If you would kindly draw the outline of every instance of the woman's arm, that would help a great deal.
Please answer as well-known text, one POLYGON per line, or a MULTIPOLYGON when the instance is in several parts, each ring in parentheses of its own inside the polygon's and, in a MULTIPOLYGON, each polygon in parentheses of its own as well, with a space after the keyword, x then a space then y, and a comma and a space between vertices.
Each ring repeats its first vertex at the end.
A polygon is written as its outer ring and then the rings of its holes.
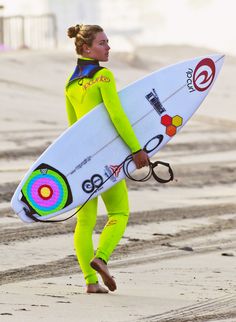
POLYGON ((105 82, 100 82, 100 89, 104 104, 110 116, 111 120, 120 136, 129 147, 133 155, 133 160, 135 164, 138 169, 149 165, 149 159, 147 153, 143 151, 141 146, 131 125, 129 120, 124 111, 122 106, 116 89, 116 85, 114 77, 111 71, 107 70, 108 69, 103 69, 100 73, 107 78, 105 82))
POLYGON ((67 95, 65 95, 66 103, 66 108, 68 120, 70 126, 76 122, 77 120, 76 114, 72 104, 71 103, 67 95))
POLYGON ((107 81, 99 82, 100 89, 103 101, 106 108, 108 112, 112 122, 114 125, 117 131, 121 137, 129 147, 133 154, 134 153, 142 148, 137 138, 128 118, 125 113, 122 106, 116 89, 116 85, 114 77, 111 71, 106 69, 104 69, 98 73, 107 81))

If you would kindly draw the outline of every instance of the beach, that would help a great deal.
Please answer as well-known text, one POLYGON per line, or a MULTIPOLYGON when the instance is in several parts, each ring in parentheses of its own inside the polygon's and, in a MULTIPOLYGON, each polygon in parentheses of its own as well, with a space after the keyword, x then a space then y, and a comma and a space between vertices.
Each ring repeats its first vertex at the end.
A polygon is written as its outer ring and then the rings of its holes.
MULTIPOLYGON (((74 321, 103 322, 149 321, 174 322, 236 321, 236 169, 236 96, 235 85, 236 57, 226 56, 222 70, 211 91, 198 110, 182 130, 153 159, 171 163, 175 176, 174 181, 164 185, 158 184, 152 179, 144 183, 138 183, 128 180, 131 213, 127 230, 110 260, 109 266, 118 286, 116 292, 103 295, 85 293, 84 280, 76 259, 73 243, 73 233, 76 222, 75 218, 59 224, 23 223, 10 209, 10 198, 25 173, 36 159, 67 127, 64 97, 64 83, 76 62, 74 51, 37 51, 23 50, 0 53, 1 72, 0 79, 1 104, 0 145, 0 322, 74 321)), ((209 49, 186 46, 175 46, 167 45, 159 47, 138 47, 134 53, 112 53, 108 65, 116 76, 118 90, 151 72, 183 60, 213 53, 209 49)), ((97 224, 94 234, 94 243, 96 247, 100 233, 106 221, 105 206, 100 202, 97 224)))

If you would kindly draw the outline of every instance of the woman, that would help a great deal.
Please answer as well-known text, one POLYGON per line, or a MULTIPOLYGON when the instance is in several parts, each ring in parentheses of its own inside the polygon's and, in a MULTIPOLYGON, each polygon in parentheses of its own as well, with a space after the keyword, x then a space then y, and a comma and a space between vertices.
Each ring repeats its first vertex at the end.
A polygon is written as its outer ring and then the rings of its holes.
MULTIPOLYGON (((70 126, 102 101, 106 108, 112 122, 120 136, 128 146, 133 156, 133 161, 138 169, 149 164, 148 155, 142 149, 139 143, 128 119, 122 108, 116 89, 114 77, 111 71, 99 65, 99 61, 104 62, 108 61, 110 47, 108 43, 108 39, 102 28, 96 25, 77 25, 68 29, 68 36, 75 39, 76 52, 80 57, 74 72, 68 79, 65 92, 66 96, 66 106, 70 126)), ((90 200, 82 209, 78 214, 74 238, 76 254, 87 285, 86 293, 108 293, 107 289, 101 286, 98 282, 97 272, 100 274, 105 285, 113 292, 116 288, 116 284, 114 278, 110 275, 107 265, 109 258, 122 236, 127 224, 129 213, 128 198, 125 180, 122 180, 101 195, 106 207, 108 214, 108 221, 103 230, 100 237, 98 248, 94 257, 94 251, 92 239, 93 230, 96 222, 97 210, 97 198, 90 200)))

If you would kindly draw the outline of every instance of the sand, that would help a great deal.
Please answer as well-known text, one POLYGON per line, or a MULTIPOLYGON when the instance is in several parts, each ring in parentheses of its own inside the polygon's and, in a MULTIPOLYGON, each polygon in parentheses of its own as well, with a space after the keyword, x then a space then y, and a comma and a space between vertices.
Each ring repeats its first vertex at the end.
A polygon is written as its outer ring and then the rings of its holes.
MULTIPOLYGON (((76 260, 73 243, 74 218, 64 223, 51 225, 37 224, 23 224, 11 210, 9 202, 14 190, 27 169, 38 156, 67 126, 63 94, 64 81, 73 67, 76 59, 73 52, 57 51, 36 52, 24 50, 0 54, 1 71, 0 80, 1 104, 0 141, 0 321, 28 322, 47 321, 117 322, 140 321, 184 322, 195 321, 236 321, 236 200, 235 196, 236 180, 236 115, 235 106, 236 96, 234 76, 236 69, 236 58, 227 56, 222 71, 211 92, 198 111, 178 135, 154 158, 171 163, 175 174, 175 181, 163 186, 151 180, 145 183, 136 183, 128 181, 131 213, 128 227, 109 264, 118 286, 117 291, 106 295, 86 295, 83 278, 76 260)), ((208 49, 183 46, 165 46, 149 48, 138 48, 134 54, 113 53, 108 64, 117 76, 118 89, 158 68, 189 58, 210 53, 208 49)), ((95 247, 106 218, 104 206, 100 203, 97 224, 94 236, 95 247)))

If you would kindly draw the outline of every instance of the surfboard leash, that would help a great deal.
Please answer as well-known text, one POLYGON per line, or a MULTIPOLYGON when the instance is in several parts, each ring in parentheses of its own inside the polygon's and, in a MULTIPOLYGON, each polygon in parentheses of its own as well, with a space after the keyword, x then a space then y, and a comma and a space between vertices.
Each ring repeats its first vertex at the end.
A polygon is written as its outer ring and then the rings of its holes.
MULTIPOLYGON (((117 168, 122 166, 125 174, 127 178, 133 181, 138 182, 146 182, 152 177, 158 182, 164 184, 174 180, 174 174, 172 169, 169 163, 163 162, 164 161, 149 162, 149 170, 148 174, 144 177, 140 179, 136 179, 130 174, 128 169, 129 165, 132 161, 132 155, 131 153, 119 166, 118 164, 117 168), (154 170, 155 168, 159 166, 160 165, 168 168, 169 173, 169 177, 168 179, 164 179, 158 176, 154 170)), ((116 168, 112 173, 106 180, 102 182, 102 185, 96 188, 90 195, 87 199, 73 214, 66 218, 57 220, 56 219, 52 220, 44 220, 34 217, 32 213, 25 207, 23 208, 27 216, 31 219, 36 222, 49 223, 57 223, 66 221, 70 219, 76 215, 85 205, 100 188, 115 174, 116 170, 116 168)))
MULTIPOLYGON (((76 215, 85 205, 100 188, 112 177, 113 177, 118 168, 122 168, 126 177, 131 180, 137 182, 144 182, 148 181, 152 176, 156 182, 164 184, 174 180, 174 175, 173 171, 169 163, 160 161, 151 162, 149 159, 149 171, 144 177, 139 179, 135 178, 130 174, 129 170, 129 166, 133 159, 133 154, 131 154, 126 157, 124 161, 119 164, 106 179, 105 181, 102 181, 100 185, 92 192, 84 203, 71 215, 63 219, 45 220, 34 217, 32 213, 24 206, 23 209, 29 218, 36 222, 49 223, 57 223, 66 221, 70 219, 76 215), (158 176, 154 169, 160 165, 168 168, 169 178, 165 179, 158 176)), ((143 149, 146 153, 152 152, 161 143, 163 139, 163 135, 157 135, 150 140, 146 143, 143 149), (149 147, 151 142, 156 139, 158 140, 158 144, 151 148, 149 147)))

